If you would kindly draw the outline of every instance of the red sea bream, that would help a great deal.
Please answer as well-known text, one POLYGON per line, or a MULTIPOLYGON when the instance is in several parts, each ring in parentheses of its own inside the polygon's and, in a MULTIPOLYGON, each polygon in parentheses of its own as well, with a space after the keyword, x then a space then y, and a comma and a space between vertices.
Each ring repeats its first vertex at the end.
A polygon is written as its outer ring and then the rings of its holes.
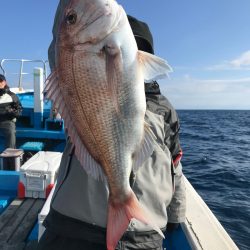
POLYGON ((131 188, 129 182, 129 177, 132 169, 137 170, 152 152, 153 135, 144 120, 146 105, 144 87, 144 82, 161 77, 166 76, 170 68, 166 62, 158 57, 138 50, 137 46, 124 9, 115 0, 71 0, 65 9, 57 35, 56 48, 56 66, 49 78, 45 91, 48 99, 52 100, 65 122, 65 127, 72 143, 75 148, 75 154, 85 171, 94 178, 107 181, 109 189, 107 224, 107 250, 114 250, 118 241, 126 230, 131 219, 135 218, 149 225, 161 234, 163 234, 150 218, 149 212, 142 208, 131 188))

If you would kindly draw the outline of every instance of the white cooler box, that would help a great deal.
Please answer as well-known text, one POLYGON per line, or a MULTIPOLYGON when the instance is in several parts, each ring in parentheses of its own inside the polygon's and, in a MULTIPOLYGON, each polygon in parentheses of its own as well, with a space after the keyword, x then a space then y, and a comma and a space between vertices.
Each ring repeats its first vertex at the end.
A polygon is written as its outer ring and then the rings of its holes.
POLYGON ((57 174, 61 159, 63 153, 56 152, 44 151, 40 151, 33 156, 26 162, 21 166, 20 171, 20 177, 18 187, 18 197, 21 198, 27 197, 36 198, 47 198, 50 192, 53 187, 56 180, 57 174))

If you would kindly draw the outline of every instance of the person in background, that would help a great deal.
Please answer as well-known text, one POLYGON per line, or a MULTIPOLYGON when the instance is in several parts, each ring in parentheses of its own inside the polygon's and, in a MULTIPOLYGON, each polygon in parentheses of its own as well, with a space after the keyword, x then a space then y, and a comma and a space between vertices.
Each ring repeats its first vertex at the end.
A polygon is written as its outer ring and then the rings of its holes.
POLYGON ((7 148, 16 148, 16 120, 20 115, 22 111, 22 107, 20 102, 16 94, 10 91, 10 90, 7 84, 6 79, 4 75, 0 74, 0 136, 4 137, 4 147, 7 148))
MULTIPOLYGON (((146 122, 150 125, 156 137, 156 142, 154 150, 151 156, 147 159, 136 173, 132 172, 130 178, 130 184, 135 194, 140 200, 151 212, 155 223, 165 232, 168 226, 168 232, 175 229, 179 223, 184 221, 185 217, 186 205, 185 187, 182 172, 181 160, 182 152, 179 139, 179 120, 176 112, 168 100, 161 94, 159 86, 156 81, 145 84, 145 90, 147 105, 147 110, 145 118, 146 122)), ((74 150, 68 138, 61 162, 55 191, 53 195, 49 213, 46 218, 43 224, 46 229, 38 244, 38 250, 54 250, 58 249, 63 250, 101 250, 106 249, 106 231, 108 188, 102 181, 98 181, 89 176, 83 169, 74 154, 74 150)), ((162 239, 160 235, 143 224, 137 221, 132 220, 129 225, 127 230, 118 243, 116 250, 141 249, 153 249, 157 250, 162 249, 162 239)), ((147 24, 131 16, 127 16, 129 21, 138 45, 138 49, 146 51, 150 53, 154 53, 152 35, 147 24)), ((49 58, 51 70, 55 69, 55 43, 56 35, 60 19, 67 1, 61 0, 58 7, 55 19, 53 31, 54 38, 49 49, 49 58)))
MULTIPOLYGON (((178 227, 179 222, 183 222, 186 209, 186 199, 185 188, 182 174, 182 170, 181 159, 183 153, 180 144, 179 134, 180 126, 178 115, 176 111, 168 99, 163 95, 161 93, 159 85, 155 80, 149 83, 145 83, 145 91, 146 97, 147 109, 156 114, 163 116, 164 120, 164 133, 165 131, 164 143, 170 151, 173 162, 173 167, 172 171, 173 179, 174 193, 173 198, 167 210, 168 212, 168 219, 167 230, 170 232, 178 227)), ((128 19, 132 29, 137 45, 138 49, 149 53, 154 54, 153 38, 149 28, 147 24, 129 15, 128 14, 128 19)))

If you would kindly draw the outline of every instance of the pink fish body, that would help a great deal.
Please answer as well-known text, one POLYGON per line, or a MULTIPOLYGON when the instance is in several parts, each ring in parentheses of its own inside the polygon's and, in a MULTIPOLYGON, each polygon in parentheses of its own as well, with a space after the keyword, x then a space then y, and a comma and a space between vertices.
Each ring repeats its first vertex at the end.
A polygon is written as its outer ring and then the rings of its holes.
POLYGON ((72 0, 66 8, 59 28, 56 45, 56 68, 49 78, 46 88, 47 98, 52 100, 59 110, 72 143, 75 147, 75 154, 83 167, 92 178, 107 180, 109 192, 107 223, 107 250, 114 250, 118 241, 126 230, 131 219, 135 218, 151 226, 161 234, 160 230, 150 219, 149 215, 140 205, 129 184, 129 177, 132 169, 137 170, 152 152, 153 135, 144 121, 146 106, 144 87, 144 81, 164 76, 171 70, 165 61, 153 55, 138 50, 136 43, 125 12, 122 7, 113 0, 72 0))

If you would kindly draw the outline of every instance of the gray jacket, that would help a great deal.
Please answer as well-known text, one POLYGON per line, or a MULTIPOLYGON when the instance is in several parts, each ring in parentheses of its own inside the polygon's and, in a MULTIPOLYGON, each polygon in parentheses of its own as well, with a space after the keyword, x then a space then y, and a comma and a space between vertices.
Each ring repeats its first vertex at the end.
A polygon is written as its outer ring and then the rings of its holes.
MULTIPOLYGON (((156 94, 149 90, 149 98, 147 98, 148 108, 145 119, 151 126, 156 137, 153 154, 135 174, 135 178, 132 187, 140 203, 150 211, 155 222, 160 228, 166 227, 167 222, 177 223, 183 221, 185 217, 185 189, 182 174, 182 166, 178 160, 174 168, 172 163, 181 151, 179 143, 179 138, 178 134, 179 128, 179 124, 177 114, 166 98, 159 93, 156 94), (173 181, 173 175, 175 180, 173 181)), ((56 188, 51 205, 52 209, 65 216, 87 223, 105 228, 106 227, 107 211, 108 187, 106 183, 96 180, 89 176, 80 165, 78 161, 72 153, 70 141, 68 142, 64 151, 62 159, 56 188)), ((49 49, 49 58, 51 69, 54 69, 55 53, 55 37, 58 26, 58 22, 61 17, 62 11, 68 0, 61 0, 58 7, 53 30, 53 40, 49 49)), ((136 220, 132 220, 127 231, 147 231, 152 229, 136 220)))
MULTIPOLYGON (((153 154, 135 174, 135 179, 132 188, 141 204, 147 208, 151 212, 155 222, 160 228, 164 228, 168 220, 168 212, 171 211, 170 216, 171 222, 181 222, 184 218, 184 202, 185 198, 183 186, 183 181, 181 177, 181 163, 175 168, 176 176, 175 174, 176 182, 175 193, 172 181, 171 164, 171 154, 164 142, 164 121, 162 116, 151 112, 147 110, 145 119, 151 126, 156 137, 153 154)), ((105 228, 107 216, 108 187, 106 183, 98 181, 87 175, 74 155, 70 160, 71 144, 67 143, 60 166, 60 172, 57 181, 57 186, 51 205, 53 209, 63 215, 82 221, 105 228)), ((138 221, 131 220, 128 231, 148 231, 152 229, 138 221)))

